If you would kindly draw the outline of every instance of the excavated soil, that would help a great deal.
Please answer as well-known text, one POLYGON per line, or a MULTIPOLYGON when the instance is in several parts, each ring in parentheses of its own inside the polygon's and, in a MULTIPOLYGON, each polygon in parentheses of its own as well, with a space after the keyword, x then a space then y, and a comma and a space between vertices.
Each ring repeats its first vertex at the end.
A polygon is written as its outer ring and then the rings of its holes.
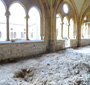
POLYGON ((71 49, 71 48, 61 51, 54 53, 45 54, 37 58, 30 59, 26 60, 24 60, 14 63, 16 62, 5 64, 0 65, 0 85, 90 85, 90 46, 86 46, 88 47, 84 47, 75 49, 71 49))

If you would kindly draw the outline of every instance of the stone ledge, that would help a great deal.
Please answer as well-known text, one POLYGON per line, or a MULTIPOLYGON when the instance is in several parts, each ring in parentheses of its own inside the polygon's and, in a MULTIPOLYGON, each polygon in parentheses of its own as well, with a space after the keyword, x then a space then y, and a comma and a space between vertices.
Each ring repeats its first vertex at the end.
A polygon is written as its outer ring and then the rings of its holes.
POLYGON ((22 44, 27 43, 25 44, 30 43, 44 43, 46 41, 40 40, 17 40, 13 42, 9 41, 0 41, 0 45, 10 44, 14 44, 18 43, 22 44))

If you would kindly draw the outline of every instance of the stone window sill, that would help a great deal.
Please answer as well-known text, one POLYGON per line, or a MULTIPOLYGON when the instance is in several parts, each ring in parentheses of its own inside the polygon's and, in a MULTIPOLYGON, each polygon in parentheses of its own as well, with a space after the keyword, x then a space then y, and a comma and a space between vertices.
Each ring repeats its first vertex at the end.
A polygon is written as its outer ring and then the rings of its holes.
POLYGON ((4 44, 17 43, 31 43, 29 42, 33 43, 44 42, 44 40, 14 40, 16 41, 11 42, 13 41, 0 41, 0 44, 4 44))
MULTIPOLYGON (((77 40, 74 38, 70 39, 68 40, 77 40)), ((67 40, 65 39, 56 39, 59 40, 67 40)))
POLYGON ((73 39, 69 39, 72 40, 76 40, 76 38, 71 38, 73 39))
POLYGON ((65 40, 63 39, 56 39, 59 40, 65 40))
POLYGON ((83 39, 90 39, 90 38, 80 38, 83 39))

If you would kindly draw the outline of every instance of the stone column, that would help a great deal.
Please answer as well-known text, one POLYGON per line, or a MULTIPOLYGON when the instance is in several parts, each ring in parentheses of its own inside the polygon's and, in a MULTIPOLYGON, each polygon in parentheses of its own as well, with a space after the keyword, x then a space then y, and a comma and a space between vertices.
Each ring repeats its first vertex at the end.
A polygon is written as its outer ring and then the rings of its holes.
POLYGON ((73 25, 73 38, 75 38, 76 37, 75 32, 75 22, 73 25))
POLYGON ((68 21, 68 40, 70 38, 69 34, 70 30, 69 32, 70 26, 70 18, 68 21))
POLYGON ((89 40, 90 38, 90 22, 88 25, 88 30, 89 40))
POLYGON ((70 24, 68 24, 68 40, 70 38, 69 34, 70 30, 69 32, 70 26, 70 24))
POLYGON ((5 14, 6 18, 6 38, 7 36, 6 40, 9 41, 9 20, 10 12, 8 11, 7 10, 5 14))
POLYGON ((40 16, 40 32, 41 40, 43 40, 43 28, 42 30, 43 26, 43 18, 44 17, 40 16))
POLYGON ((44 15, 43 13, 40 18, 40 32, 41 40, 44 40, 45 36, 45 18, 43 17, 44 15))
POLYGON ((25 19, 26 17, 26 40, 29 40, 28 35, 28 23, 29 15, 26 15, 25 19))
POLYGON ((63 20, 62 18, 61 30, 61 36, 63 40, 63 23, 64 25, 63 20))
POLYGON ((90 45, 90 23, 88 23, 88 33, 89 43, 90 45))
POLYGON ((51 19, 50 23, 51 21, 50 27, 51 25, 50 30, 50 52, 55 52, 56 50, 56 36, 57 38, 56 33, 56 11, 53 6, 53 0, 50 0, 51 5, 50 6, 50 14, 51 12, 50 19, 51 17, 50 21, 51 19))
POLYGON ((78 46, 81 46, 81 22, 79 20, 77 26, 78 26, 77 30, 78 28, 78 36, 77 34, 78 40, 78 46))

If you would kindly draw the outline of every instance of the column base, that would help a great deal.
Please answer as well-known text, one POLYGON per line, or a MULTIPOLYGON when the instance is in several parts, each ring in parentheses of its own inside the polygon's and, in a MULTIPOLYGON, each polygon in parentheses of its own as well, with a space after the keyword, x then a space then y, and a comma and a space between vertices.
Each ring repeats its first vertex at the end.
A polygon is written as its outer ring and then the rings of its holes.
POLYGON ((44 40, 45 36, 41 36, 41 40, 44 40))
POLYGON ((31 40, 27 38, 26 40, 31 40))
POLYGON ((6 39, 6 41, 10 41, 10 39, 6 39))

